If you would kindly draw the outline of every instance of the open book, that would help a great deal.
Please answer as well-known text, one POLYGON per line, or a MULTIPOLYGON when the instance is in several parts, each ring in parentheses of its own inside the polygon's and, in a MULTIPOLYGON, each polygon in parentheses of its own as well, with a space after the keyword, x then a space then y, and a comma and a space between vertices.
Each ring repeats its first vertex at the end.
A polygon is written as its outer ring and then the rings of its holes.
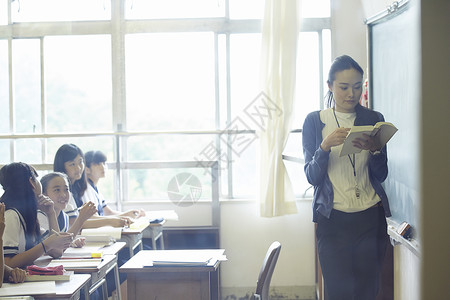
POLYGON ((358 153, 363 150, 353 146, 353 141, 357 138, 364 138, 363 134, 366 134, 370 136, 379 136, 382 147, 387 143, 398 130, 392 123, 386 122, 377 122, 374 126, 370 125, 366 126, 353 126, 349 132, 345 140, 340 153, 340 156, 344 156, 349 154, 358 153))

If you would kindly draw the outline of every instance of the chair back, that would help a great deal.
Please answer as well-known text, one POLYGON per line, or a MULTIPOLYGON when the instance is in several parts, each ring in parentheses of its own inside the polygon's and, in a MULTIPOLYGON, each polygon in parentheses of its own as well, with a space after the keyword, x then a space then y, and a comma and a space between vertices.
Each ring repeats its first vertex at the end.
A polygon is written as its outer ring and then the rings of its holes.
POLYGON ((281 244, 277 241, 274 241, 270 246, 266 254, 264 261, 259 274, 257 283, 256 292, 254 295, 254 299, 269 300, 269 289, 272 276, 276 263, 278 259, 281 248, 281 244))

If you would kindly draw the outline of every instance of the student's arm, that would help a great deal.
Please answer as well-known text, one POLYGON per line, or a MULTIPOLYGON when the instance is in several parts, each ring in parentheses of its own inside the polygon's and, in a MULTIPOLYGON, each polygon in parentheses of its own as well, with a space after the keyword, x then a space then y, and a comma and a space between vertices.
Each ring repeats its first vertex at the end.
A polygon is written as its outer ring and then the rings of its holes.
POLYGON ((60 233, 60 235, 53 234, 43 241, 32 248, 24 252, 11 256, 5 257, 5 264, 11 267, 22 267, 33 264, 36 259, 43 255, 47 253, 50 255, 58 251, 61 251, 67 249, 72 241, 72 234, 60 233))
POLYGON ((123 227, 129 225, 130 221, 126 218, 116 217, 94 216, 93 217, 85 221, 82 227, 83 228, 95 228, 105 226, 119 227, 123 227))
POLYGON ((142 216, 145 216, 145 211, 142 209, 132 209, 125 212, 122 212, 111 209, 108 205, 107 205, 103 207, 103 212, 105 216, 115 215, 128 217, 133 218, 138 218, 142 216))
POLYGON ((97 208, 93 202, 88 202, 83 205, 79 212, 79 216, 75 219, 73 223, 70 227, 68 231, 69 232, 74 234, 75 235, 79 234, 80 230, 83 228, 83 224, 97 212, 97 208))

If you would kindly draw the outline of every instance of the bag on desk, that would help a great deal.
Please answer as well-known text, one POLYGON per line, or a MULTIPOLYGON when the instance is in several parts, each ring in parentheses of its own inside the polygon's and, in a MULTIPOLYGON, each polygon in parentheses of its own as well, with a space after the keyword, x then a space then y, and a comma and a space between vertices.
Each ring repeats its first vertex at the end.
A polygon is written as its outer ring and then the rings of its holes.
POLYGON ((63 265, 56 266, 52 267, 41 267, 34 265, 30 265, 32 266, 27 266, 27 270, 29 275, 62 275, 64 274, 64 270, 63 265))

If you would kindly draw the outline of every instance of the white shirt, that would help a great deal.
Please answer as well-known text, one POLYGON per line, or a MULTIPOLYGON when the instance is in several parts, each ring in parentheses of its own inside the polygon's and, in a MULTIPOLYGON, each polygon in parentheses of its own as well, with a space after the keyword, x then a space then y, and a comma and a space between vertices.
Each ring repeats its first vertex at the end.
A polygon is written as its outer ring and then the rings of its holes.
MULTIPOLYGON (((362 211, 374 205, 380 201, 379 197, 375 192, 370 182, 368 172, 368 167, 369 151, 365 150, 355 154, 355 163, 356 178, 353 173, 354 171, 348 156, 338 157, 343 145, 341 145, 331 148, 328 166, 328 175, 332 184, 334 193, 333 208, 340 211, 347 212, 355 212, 362 211), (360 194, 359 199, 356 195, 355 188, 357 184, 360 194)), ((321 121, 325 124, 322 133, 323 138, 332 133, 338 126, 332 109, 330 108, 320 112, 321 121)), ((353 126, 356 117, 356 113, 343 113, 335 111, 340 127, 349 128, 353 126)), ((353 161, 353 154, 349 156, 353 161)))

